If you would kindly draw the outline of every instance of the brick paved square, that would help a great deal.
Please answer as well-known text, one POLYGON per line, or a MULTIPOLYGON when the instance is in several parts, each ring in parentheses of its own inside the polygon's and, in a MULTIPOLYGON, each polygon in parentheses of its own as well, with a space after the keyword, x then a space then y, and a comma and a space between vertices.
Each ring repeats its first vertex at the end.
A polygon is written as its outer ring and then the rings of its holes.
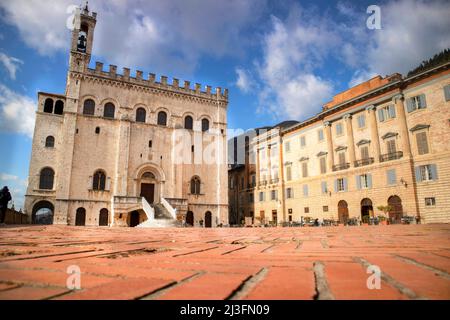
POLYGON ((0 299, 217 299, 446 299, 450 299, 450 225, 403 225, 356 227, 254 228, 222 228, 212 229, 190 228, 164 229, 143 229, 57 226, 9 226, 0 228, 0 299), (368 289, 367 278, 376 276, 366 270, 370 264, 380 267, 380 289, 368 289), (80 290, 67 288, 67 279, 77 275, 68 273, 68 267, 80 269, 80 290))

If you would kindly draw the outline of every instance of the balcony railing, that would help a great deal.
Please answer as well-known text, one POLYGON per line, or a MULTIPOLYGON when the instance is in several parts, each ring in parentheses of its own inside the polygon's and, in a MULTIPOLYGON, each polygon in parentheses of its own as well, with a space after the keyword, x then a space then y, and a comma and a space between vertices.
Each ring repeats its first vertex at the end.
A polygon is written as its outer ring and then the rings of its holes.
POLYGON ((402 151, 399 151, 391 153, 381 155, 380 158, 380 162, 391 161, 391 160, 395 160, 399 159, 403 157, 403 153, 402 151))
POLYGON ((261 180, 263 181, 259 181, 258 185, 261 186, 267 185, 267 181, 265 180, 261 180))
POLYGON ((257 185, 256 184, 255 182, 250 182, 252 183, 248 183, 247 187, 248 189, 253 188, 257 185))
POLYGON ((356 166, 354 167, 359 167, 369 165, 374 163, 374 158, 372 157, 368 158, 355 161, 354 165, 356 166))
POLYGON ((350 167, 350 163, 345 163, 341 164, 335 165, 333 167, 333 171, 338 171, 348 169, 350 167))
POLYGON ((270 182, 271 184, 275 184, 279 182, 279 179, 277 178, 273 179, 271 179, 270 182))

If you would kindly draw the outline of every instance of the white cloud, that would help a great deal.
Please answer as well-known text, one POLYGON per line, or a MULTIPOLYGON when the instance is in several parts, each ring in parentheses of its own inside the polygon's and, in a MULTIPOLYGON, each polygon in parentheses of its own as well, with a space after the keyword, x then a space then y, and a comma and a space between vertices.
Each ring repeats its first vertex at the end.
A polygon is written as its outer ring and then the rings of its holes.
POLYGON ((14 181, 18 180, 18 176, 13 175, 5 173, 0 173, 0 181, 9 181, 13 180, 14 181))
MULTIPOLYGON (((254 0, 244 1, 212 1, 190 0, 188 4, 183 0, 166 1, 154 0, 98 0, 89 4, 91 11, 98 12, 98 20, 95 32, 93 54, 105 58, 108 62, 119 66, 138 67, 157 66, 166 71, 183 70, 190 71, 194 70, 201 55, 205 54, 220 57, 224 55, 240 55, 244 53, 245 44, 248 43, 244 30, 259 18, 265 7, 265 1, 254 0)), ((8 23, 17 27, 24 42, 43 55, 50 55, 59 51, 68 49, 70 33, 65 26, 68 17, 67 8, 75 2, 71 0, 53 0, 44 2, 40 0, 16 0, 14 1, 1 1, 0 6, 5 12, 3 19, 8 23)))
POLYGON ((254 81, 248 70, 241 68, 236 68, 235 71, 237 75, 236 85, 239 89, 245 93, 247 93, 251 91, 255 86, 254 81))
POLYGON ((374 73, 364 70, 359 70, 359 69, 355 71, 348 85, 350 87, 352 87, 362 83, 378 75, 374 73))
POLYGON ((8 72, 11 79, 15 80, 16 78, 16 73, 19 67, 19 66, 23 64, 23 61, 14 57, 9 56, 1 52, 0 53, 0 61, 6 69, 8 72))
POLYGON ((265 36, 263 47, 264 54, 262 62, 258 64, 259 70, 259 75, 264 87, 259 96, 260 105, 259 111, 269 111, 278 118, 301 119, 316 112, 330 97, 333 90, 332 84, 318 76, 314 70, 320 66, 326 54, 334 46, 335 42, 331 31, 326 28, 326 24, 322 24, 318 21, 314 22, 306 18, 306 14, 297 7, 285 22, 272 16, 272 31, 265 36))
POLYGON ((12 91, 4 85, 0 84, 0 131, 7 132, 12 132, 26 135, 31 138, 33 136, 35 117, 36 102, 28 97, 12 91))

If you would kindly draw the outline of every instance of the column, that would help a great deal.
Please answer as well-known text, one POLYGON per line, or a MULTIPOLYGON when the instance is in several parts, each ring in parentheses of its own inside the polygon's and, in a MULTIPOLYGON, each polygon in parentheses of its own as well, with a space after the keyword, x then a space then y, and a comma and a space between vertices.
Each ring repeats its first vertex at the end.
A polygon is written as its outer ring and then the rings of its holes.
POLYGON ((328 152, 327 159, 327 163, 328 169, 327 167, 327 172, 333 172, 334 158, 333 143, 332 138, 331 127, 331 123, 328 121, 324 123, 326 140, 327 140, 327 146, 328 152))
POLYGON ((352 125, 352 118, 351 114, 345 114, 343 118, 346 124, 346 129, 348 140, 348 148, 349 152, 350 166, 353 167, 355 166, 356 157, 355 156, 355 148, 353 132, 352 125))
POLYGON ((260 151, 258 146, 256 146, 256 182, 258 186, 260 182, 260 151))
POLYGON ((371 138, 371 142, 373 146, 374 154, 374 162, 379 162, 380 160, 380 156, 381 152, 379 138, 377 124, 376 114, 376 110, 374 105, 371 105, 366 108, 369 116, 369 122, 371 138))
POLYGON ((268 141, 267 142, 267 153, 266 155, 267 159, 266 164, 267 162, 267 174, 266 179, 268 180, 268 184, 272 178, 271 161, 271 147, 268 141))
POLYGON ((404 98, 403 94, 399 94, 393 97, 393 101, 395 105, 396 113, 397 114, 400 126, 400 132, 402 145, 402 149, 404 157, 410 157, 411 155, 411 148, 410 144, 409 135, 406 119, 405 109, 404 104, 404 98))

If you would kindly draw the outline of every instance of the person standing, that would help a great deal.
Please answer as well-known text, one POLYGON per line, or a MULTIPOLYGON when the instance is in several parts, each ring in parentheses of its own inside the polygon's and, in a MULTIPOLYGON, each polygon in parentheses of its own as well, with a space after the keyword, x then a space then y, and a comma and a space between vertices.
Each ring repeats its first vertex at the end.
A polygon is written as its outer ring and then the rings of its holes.
POLYGON ((4 225, 6 223, 4 223, 6 215, 7 207, 8 209, 8 203, 11 199, 11 195, 7 186, 6 186, 1 190, 0 195, 0 225, 4 225))

